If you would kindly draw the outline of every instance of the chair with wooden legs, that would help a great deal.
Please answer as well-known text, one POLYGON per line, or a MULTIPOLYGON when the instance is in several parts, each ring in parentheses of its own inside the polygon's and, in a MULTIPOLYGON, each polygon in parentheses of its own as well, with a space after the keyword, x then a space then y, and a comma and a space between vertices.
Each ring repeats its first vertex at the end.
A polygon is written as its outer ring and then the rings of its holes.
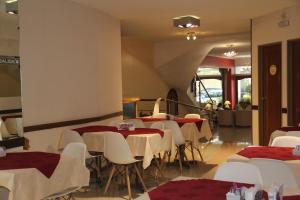
POLYGON ((116 170, 117 166, 124 166, 125 168, 125 172, 128 191, 129 199, 132 199, 130 182, 129 169, 129 165, 133 165, 139 179, 142 185, 145 192, 147 192, 147 188, 146 187, 139 171, 136 164, 140 160, 137 160, 133 157, 129 147, 125 139, 120 133, 114 132, 107 132, 109 133, 105 134, 105 138, 104 157, 108 159, 113 165, 109 178, 104 191, 104 194, 106 194, 110 185, 113 176, 116 170))
MULTIPOLYGON (((167 120, 162 123, 164 123, 164 127, 165 129, 169 129, 171 131, 176 147, 176 152, 175 159, 178 155, 179 164, 180 168, 180 173, 182 176, 182 171, 183 171, 182 167, 182 163, 184 160, 184 158, 187 158, 184 151, 185 149, 185 140, 182 133, 180 128, 177 122, 171 120, 167 120)), ((170 153, 169 155, 169 161, 170 159, 170 153)))

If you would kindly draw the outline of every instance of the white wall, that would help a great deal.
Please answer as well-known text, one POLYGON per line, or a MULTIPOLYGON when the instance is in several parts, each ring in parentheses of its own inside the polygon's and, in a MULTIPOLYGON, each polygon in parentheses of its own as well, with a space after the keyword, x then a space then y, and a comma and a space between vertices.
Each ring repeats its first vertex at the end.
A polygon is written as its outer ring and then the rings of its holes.
MULTIPOLYGON (((21 65, 22 93, 22 102, 24 121, 24 125, 27 126, 78 119, 99 116, 110 113, 117 112, 122 110, 122 87, 121 64, 121 49, 120 26, 119 21, 94 9, 88 8, 69 1, 53 0, 28 0, 24 1, 19 1, 20 17, 20 49, 21 65)), ((57 143, 57 138, 51 138, 58 134, 57 130, 53 129, 36 133, 27 133, 26 136, 36 143, 42 142, 47 146, 55 140, 57 143)))
MULTIPOLYGON (((135 39, 122 38, 122 76, 123 96, 126 97, 152 98, 156 98, 160 97, 165 98, 168 92, 169 88, 167 84, 162 79, 157 71, 154 67, 153 57, 154 47, 152 42, 147 41, 143 40, 135 39)), ((152 110, 153 108, 154 102, 139 102, 138 105, 139 109, 146 110, 152 110)), ((164 109, 164 105, 160 106, 164 109)))
MULTIPOLYGON (((288 8, 260 17, 253 19, 252 30, 252 82, 252 104, 257 106, 259 102, 258 83, 259 72, 258 65, 258 46, 260 45, 277 42, 282 42, 282 108, 287 108, 287 90, 288 92, 287 83, 287 40, 293 39, 300 38, 300 3, 299 5, 288 8), (278 26, 278 22, 280 21, 283 14, 285 14, 287 19, 290 21, 290 26, 281 28, 278 26)), ((253 120, 253 140, 254 144, 258 144, 259 140, 259 116, 258 111, 253 111, 252 122, 253 120)), ((282 125, 285 126, 287 125, 287 114, 282 114, 282 125)))

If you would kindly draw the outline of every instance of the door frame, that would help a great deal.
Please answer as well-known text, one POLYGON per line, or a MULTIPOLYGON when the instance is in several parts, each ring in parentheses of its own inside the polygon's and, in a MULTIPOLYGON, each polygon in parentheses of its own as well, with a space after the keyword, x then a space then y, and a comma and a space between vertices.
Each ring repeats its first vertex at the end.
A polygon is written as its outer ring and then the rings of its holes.
MULTIPOLYGON (((287 41, 287 71, 288 69, 287 75, 288 83, 287 81, 287 86, 288 88, 292 88, 293 82, 293 59, 292 55, 293 51, 292 47, 292 43, 296 41, 300 41, 300 38, 295 38, 297 39, 292 39, 287 41)), ((288 124, 290 127, 293 123, 293 113, 292 115, 293 107, 293 91, 291 90, 287 90, 288 94, 287 93, 288 103, 287 101, 288 105, 287 107, 288 111, 287 113, 288 117, 288 124)))
MULTIPOLYGON (((277 41, 279 42, 275 42, 261 45, 258 46, 258 75, 259 73, 258 82, 258 91, 259 97, 258 95, 259 101, 258 99, 259 107, 258 105, 259 117, 259 145, 263 145, 264 143, 264 100, 262 97, 265 91, 264 90, 264 84, 265 78, 263 75, 263 48, 269 46, 280 44, 281 48, 281 66, 280 70, 281 76, 281 80, 280 89, 281 93, 280 104, 282 108, 282 59, 282 43, 281 41, 277 41)), ((281 125, 282 123, 282 109, 280 109, 281 111, 281 125)))

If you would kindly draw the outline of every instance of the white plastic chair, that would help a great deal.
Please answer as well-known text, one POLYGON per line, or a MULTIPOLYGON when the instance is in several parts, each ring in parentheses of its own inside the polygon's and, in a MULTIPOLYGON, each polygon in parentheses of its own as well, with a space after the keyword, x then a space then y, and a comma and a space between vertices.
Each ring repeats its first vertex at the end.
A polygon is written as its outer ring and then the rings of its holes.
MULTIPOLYGON (((180 128, 177 122, 170 120, 167 120, 163 121, 165 129, 169 129, 171 132, 174 139, 175 144, 177 149, 176 152, 176 156, 174 157, 178 156, 179 164, 180 168, 180 172, 182 175, 182 161, 184 161, 184 157, 186 157, 185 152, 184 154, 185 146, 185 138, 184 138, 180 128)), ((170 159, 170 153, 169 155, 169 161, 170 159)))
POLYGON ((141 176, 136 164, 140 160, 136 160, 133 156, 128 145, 128 144, 125 139, 120 133, 114 132, 109 132, 105 134, 105 138, 104 157, 108 159, 109 161, 113 163, 113 166, 107 183, 104 191, 104 195, 107 192, 116 169, 116 165, 125 165, 125 172, 128 190, 129 195, 129 199, 133 199, 131 197, 131 191, 129 173, 128 166, 132 164, 133 164, 139 178, 141 182, 145 192, 147 192, 147 189, 141 176))
POLYGON ((295 177, 290 169, 284 162, 280 160, 266 159, 257 158, 253 158, 248 162, 250 163, 256 166, 257 166, 260 171, 262 178, 264 187, 265 186, 270 186, 274 183, 278 184, 282 184, 285 186, 283 187, 297 188, 298 186, 296 182, 295 177))
POLYGON ((10 136, 10 135, 7 129, 5 124, 1 118, 0 120, 0 133, 2 137, 2 138, 6 138, 10 136))
POLYGON ((151 117, 155 118, 159 118, 166 119, 167 118, 167 114, 165 113, 156 113, 158 114, 153 114, 153 116, 151 117))
POLYGON ((192 118, 201 119, 201 116, 198 114, 186 114, 184 118, 192 118))
POLYGON ((300 145, 300 139, 299 137, 291 136, 282 136, 274 138, 273 142, 272 142, 271 146, 282 147, 293 147, 293 148, 298 145, 300 145))
MULTIPOLYGON (((69 143, 64 149, 61 155, 63 156, 65 155, 71 157, 76 158, 77 161, 79 161, 78 165, 79 164, 85 166, 85 162, 86 156, 85 158, 86 153, 84 152, 88 151, 86 149, 86 145, 82 143, 69 143)), ((57 193, 51 195, 43 199, 44 200, 54 200, 59 199, 62 197, 68 197, 68 199, 73 199, 72 194, 82 188, 80 187, 82 186, 78 186, 76 187, 72 187, 57 193)))
POLYGON ((134 124, 135 128, 145 128, 145 126, 144 122, 140 119, 128 119, 124 121, 130 123, 134 124))
POLYGON ((262 186, 263 180, 262 182, 262 177, 258 168, 254 165, 244 162, 226 162, 228 163, 221 164, 218 169, 214 177, 214 180, 218 180, 236 182, 240 183, 257 184, 261 184, 262 186))
POLYGON ((154 105, 153 112, 153 116, 154 116, 160 113, 159 110, 160 112, 160 104, 161 98, 158 98, 155 103, 154 105))
POLYGON ((108 126, 112 126, 117 127, 119 123, 122 123, 124 121, 120 119, 118 120, 113 120, 108 123, 108 126))
POLYGON ((286 134, 286 136, 289 136, 300 137, 300 131, 288 131, 286 134))
POLYGON ((151 124, 150 128, 164 130, 165 128, 165 127, 164 123, 159 121, 160 122, 155 122, 151 124))

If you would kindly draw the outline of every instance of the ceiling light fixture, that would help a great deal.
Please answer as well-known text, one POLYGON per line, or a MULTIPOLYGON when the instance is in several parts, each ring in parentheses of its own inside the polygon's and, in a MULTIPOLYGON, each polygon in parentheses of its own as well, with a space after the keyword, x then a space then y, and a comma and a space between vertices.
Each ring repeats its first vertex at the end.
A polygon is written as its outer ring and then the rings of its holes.
POLYGON ((187 16, 181 16, 173 18, 173 25, 177 28, 196 28, 200 26, 200 18, 196 16, 189 15, 187 16))
POLYGON ((223 54, 227 57, 233 57, 237 55, 238 53, 234 50, 233 49, 233 45, 228 46, 230 47, 229 51, 228 51, 223 54))
POLYGON ((197 39, 197 33, 195 32, 189 32, 188 34, 187 32, 186 39, 188 40, 192 40, 190 39, 195 40, 197 39))

